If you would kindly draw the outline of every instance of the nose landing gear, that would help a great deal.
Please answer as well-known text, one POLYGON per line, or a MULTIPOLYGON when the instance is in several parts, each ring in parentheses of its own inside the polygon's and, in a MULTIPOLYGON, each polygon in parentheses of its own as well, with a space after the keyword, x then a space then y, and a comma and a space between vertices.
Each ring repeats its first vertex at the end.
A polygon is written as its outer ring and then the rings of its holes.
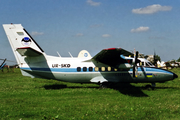
POLYGON ((151 85, 146 85, 145 87, 146 89, 151 88, 153 91, 154 89, 156 86, 156 84, 155 83, 151 83, 151 85))

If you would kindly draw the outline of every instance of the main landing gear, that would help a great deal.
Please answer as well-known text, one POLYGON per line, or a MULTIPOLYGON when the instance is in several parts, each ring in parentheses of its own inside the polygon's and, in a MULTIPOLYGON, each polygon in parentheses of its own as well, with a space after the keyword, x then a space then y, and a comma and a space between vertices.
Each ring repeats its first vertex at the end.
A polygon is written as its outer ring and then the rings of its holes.
POLYGON ((151 83, 151 85, 146 85, 145 87, 146 89, 151 88, 153 91, 154 89, 156 86, 156 84, 155 83, 151 83))
POLYGON ((111 83, 106 82, 100 83, 99 81, 98 85, 99 83, 99 88, 103 88, 103 89, 108 87, 110 84, 111 83))

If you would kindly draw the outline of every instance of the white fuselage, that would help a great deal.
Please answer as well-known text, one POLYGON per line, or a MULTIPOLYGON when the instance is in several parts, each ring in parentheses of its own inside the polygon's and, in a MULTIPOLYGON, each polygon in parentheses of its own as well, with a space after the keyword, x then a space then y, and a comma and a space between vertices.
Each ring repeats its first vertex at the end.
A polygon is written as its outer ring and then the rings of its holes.
POLYGON ((110 67, 104 64, 98 63, 98 67, 95 61, 90 61, 89 62, 90 58, 69 58, 55 57, 46 55, 46 58, 37 58, 37 61, 33 56, 33 61, 31 58, 27 58, 27 61, 32 61, 27 64, 26 63, 21 65, 20 67, 23 72, 21 73, 25 72, 23 75, 27 76, 36 77, 40 77, 48 79, 54 79, 68 82, 81 83, 87 83, 94 82, 92 83, 113 82, 135 82, 133 83, 140 82, 161 82, 173 79, 173 73, 161 69, 150 67, 138 67, 136 75, 138 76, 134 78, 132 75, 132 71, 133 72, 131 68, 124 69, 118 68, 118 69, 110 67), (26 74, 25 73, 30 73, 30 75, 26 74))

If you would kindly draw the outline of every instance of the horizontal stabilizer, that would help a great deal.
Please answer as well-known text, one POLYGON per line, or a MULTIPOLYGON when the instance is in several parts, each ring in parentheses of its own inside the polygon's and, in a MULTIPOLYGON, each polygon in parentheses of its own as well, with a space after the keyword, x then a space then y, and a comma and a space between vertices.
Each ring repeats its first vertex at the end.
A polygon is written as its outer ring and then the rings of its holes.
POLYGON ((33 57, 38 56, 42 54, 41 52, 37 51, 34 49, 30 47, 23 47, 15 49, 18 51, 21 56, 28 56, 33 57))

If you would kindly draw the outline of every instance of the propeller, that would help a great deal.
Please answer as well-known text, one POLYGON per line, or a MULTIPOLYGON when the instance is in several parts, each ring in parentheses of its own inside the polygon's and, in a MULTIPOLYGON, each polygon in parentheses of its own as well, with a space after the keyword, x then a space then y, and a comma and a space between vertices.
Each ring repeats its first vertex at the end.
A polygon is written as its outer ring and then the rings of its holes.
POLYGON ((137 63, 141 62, 140 61, 139 59, 138 61, 138 53, 140 52, 136 51, 135 62, 133 66, 133 77, 135 77, 135 72, 136 72, 135 68, 137 67, 137 63))
POLYGON ((154 65, 157 66, 157 62, 156 53, 154 51, 154 57, 153 55, 154 61, 154 65))

